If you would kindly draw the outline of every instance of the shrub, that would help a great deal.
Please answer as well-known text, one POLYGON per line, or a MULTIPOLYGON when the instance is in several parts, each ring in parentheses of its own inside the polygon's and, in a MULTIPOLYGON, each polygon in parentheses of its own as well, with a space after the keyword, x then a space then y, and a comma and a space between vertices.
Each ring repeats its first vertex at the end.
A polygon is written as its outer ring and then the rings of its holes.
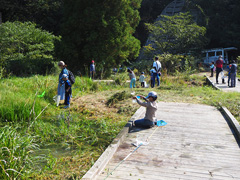
POLYGON ((131 97, 131 95, 125 91, 120 92, 116 93, 109 98, 107 102, 107 105, 110 106, 120 101, 127 99, 131 97))
POLYGON ((115 83, 118 85, 123 86, 126 82, 126 81, 129 77, 128 78, 128 73, 126 72, 122 73, 118 73, 115 77, 115 83))

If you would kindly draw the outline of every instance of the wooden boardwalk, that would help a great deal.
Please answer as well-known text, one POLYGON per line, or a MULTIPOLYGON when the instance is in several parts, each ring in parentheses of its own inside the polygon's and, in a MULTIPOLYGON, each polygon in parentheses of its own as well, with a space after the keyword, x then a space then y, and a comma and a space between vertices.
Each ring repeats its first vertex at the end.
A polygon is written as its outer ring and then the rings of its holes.
MULTIPOLYGON (((228 124, 220 112, 214 107, 204 105, 177 103, 168 103, 160 102, 158 105, 157 118, 164 120, 169 124, 164 127, 156 127, 146 130, 138 128, 132 129, 123 143, 118 149, 111 160, 97 178, 99 180, 107 179, 112 180, 122 179, 123 180, 175 180, 179 179, 194 180, 206 180, 210 179, 219 180, 240 179, 240 148, 228 124), (148 145, 143 145, 116 169, 112 174, 107 177, 108 173, 112 171, 126 156, 136 148, 130 144, 135 142, 136 138, 144 141, 155 131, 151 137, 148 145)), ((143 118, 145 111, 143 107, 139 116, 143 118)))

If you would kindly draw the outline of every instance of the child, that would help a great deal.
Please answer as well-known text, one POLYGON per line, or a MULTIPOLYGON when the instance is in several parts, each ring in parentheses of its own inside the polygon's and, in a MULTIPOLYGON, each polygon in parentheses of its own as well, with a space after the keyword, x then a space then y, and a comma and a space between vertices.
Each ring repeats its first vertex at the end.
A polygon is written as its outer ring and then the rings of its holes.
POLYGON ((215 69, 214 63, 213 61, 210 67, 211 71, 211 76, 209 77, 213 77, 214 67, 215 69))
POLYGON ((131 69, 128 69, 127 72, 129 73, 129 77, 131 81, 130 84, 130 88, 135 88, 136 77, 134 73, 131 69))
POLYGON ((156 114, 157 109, 157 105, 156 101, 157 97, 157 93, 153 91, 151 93, 150 91, 148 95, 145 99, 145 97, 140 95, 139 97, 145 100, 147 102, 143 102, 136 97, 138 96, 133 97, 133 99, 136 99, 137 103, 142 106, 146 107, 146 111, 144 119, 142 119, 134 121, 135 126, 141 126, 139 127, 149 128, 154 127, 156 120, 155 114, 156 114))
POLYGON ((144 72, 142 72, 140 76, 139 80, 141 83, 141 87, 145 87, 145 79, 144 72))
POLYGON ((69 82, 67 74, 63 74, 63 78, 62 78, 64 82, 65 80, 65 100, 64 104, 67 106, 63 107, 66 109, 70 107, 70 100, 72 92, 70 80, 69 82))
POLYGON ((226 68, 227 68, 228 74, 228 86, 230 86, 231 72, 231 66, 233 65, 229 64, 228 64, 226 68))
POLYGON ((150 80, 151 84, 150 82, 152 89, 153 87, 154 76, 153 75, 154 69, 151 69, 150 72, 150 78, 151 76, 150 80))

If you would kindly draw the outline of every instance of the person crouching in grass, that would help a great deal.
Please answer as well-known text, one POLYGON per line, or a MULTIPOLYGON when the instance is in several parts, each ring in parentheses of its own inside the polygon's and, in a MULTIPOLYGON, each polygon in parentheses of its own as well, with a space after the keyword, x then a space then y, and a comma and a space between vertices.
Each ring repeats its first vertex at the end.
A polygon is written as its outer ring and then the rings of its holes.
POLYGON ((134 121, 135 126, 139 127, 148 128, 154 127, 156 123, 156 114, 155 116, 158 107, 157 106, 156 99, 157 101, 157 93, 153 91, 151 92, 149 92, 148 96, 146 98, 143 96, 139 95, 140 99, 137 98, 137 96, 133 97, 133 99, 136 99, 137 103, 142 106, 146 107, 146 111, 144 119, 142 119, 134 121), (143 102, 140 100, 141 98, 147 102, 143 102))
POLYGON ((67 74, 63 74, 63 78, 62 78, 64 82, 65 80, 65 100, 64 104, 67 106, 63 107, 66 109, 70 107, 70 101, 72 93, 71 84, 71 83, 68 79, 68 78, 67 74))

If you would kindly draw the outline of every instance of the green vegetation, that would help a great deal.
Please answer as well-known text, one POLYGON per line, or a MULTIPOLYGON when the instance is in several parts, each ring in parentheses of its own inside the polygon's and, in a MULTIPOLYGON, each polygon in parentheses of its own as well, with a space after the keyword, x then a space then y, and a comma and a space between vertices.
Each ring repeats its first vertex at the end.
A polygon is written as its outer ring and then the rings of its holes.
POLYGON ((53 66, 54 41, 60 40, 61 39, 48 32, 40 29, 35 26, 37 25, 30 22, 21 23, 23 22, 8 22, 1 24, 0 29, 0 66, 6 67, 8 72, 12 72, 16 75, 37 74, 45 74, 47 69, 50 70, 53 66))
POLYGON ((207 28, 207 38, 209 39, 209 43, 207 44, 207 48, 226 47, 237 47, 238 49, 238 54, 239 52, 240 42, 239 40, 240 36, 239 32, 240 24, 238 20, 240 17, 239 13, 240 7, 240 1, 224 0, 213 0, 209 1, 201 0, 190 0, 188 1, 190 8, 197 8, 201 10, 203 14, 203 22, 199 22, 207 28))
MULTIPOLYGON (((129 64, 138 78, 143 70, 147 76, 153 64, 149 61, 133 62, 139 54, 140 42, 136 37, 140 38, 143 44, 146 37, 142 37, 142 31, 146 34, 144 22, 152 23, 171 0, 81 0, 77 1, 59 0, 24 1, 2 0, 0 10, 4 23, 0 24, 0 158, 0 179, 80 179, 94 163, 123 127, 139 106, 132 103, 127 74, 124 65, 129 64), (82 75, 85 77, 76 77, 76 82, 73 87, 73 96, 70 109, 63 109, 62 105, 56 108, 53 98, 57 93, 58 74, 56 60, 64 60, 74 74, 82 75), (101 82, 94 81, 84 76, 88 74, 88 68, 92 59, 96 60, 96 68, 99 78, 110 77, 115 81, 101 82), (121 65, 124 69, 114 75, 110 69, 121 65), (139 29, 140 14, 142 21, 139 29), (141 8, 141 14, 137 11, 141 8), (22 77, 15 77, 11 75, 16 75, 22 77)), ((207 2, 203 0, 187 0, 185 8, 190 10, 198 8, 204 17, 196 24, 189 13, 182 13, 170 17, 164 16, 161 21, 153 24, 148 24, 148 28, 153 34, 152 38, 156 42, 157 50, 165 53, 159 55, 162 67, 161 87, 153 89, 159 94, 158 101, 198 103, 211 105, 217 107, 226 106, 240 123, 240 97, 238 92, 221 92, 205 85, 205 80, 202 76, 194 75, 198 59, 192 56, 193 55, 199 56, 201 49, 207 47, 216 47, 235 46, 240 50, 239 37, 239 15, 240 1, 220 0, 214 0, 207 2), (210 43, 205 47, 205 32, 210 43), (191 51, 191 56, 187 55, 191 51)), ((152 89, 146 88, 135 88, 136 94, 145 95, 152 89)), ((150 44, 146 49, 150 59, 153 58, 153 48, 150 44)))
POLYGON ((18 128, 14 128, 7 126, 0 128, 0 160, 0 178, 3 179, 18 179, 19 177, 26 176, 26 175, 30 169, 32 162, 33 158, 30 155, 31 151, 36 149, 39 148, 37 144, 33 143, 34 138, 31 135, 27 134, 24 135, 17 132, 18 128))
POLYGON ((182 13, 172 16, 160 16, 163 18, 153 24, 147 24, 147 26, 152 35, 151 37, 150 37, 153 42, 155 42, 156 46, 155 50, 165 53, 183 54, 183 53, 187 54, 188 53, 192 50, 201 50, 204 45, 205 41, 204 40, 204 36, 206 32, 206 28, 202 26, 197 25, 197 23, 193 21, 192 16, 188 13, 182 13))
POLYGON ((9 22, 19 21, 23 22, 30 21, 37 24, 45 30, 52 32, 56 35, 59 35, 60 31, 60 26, 63 14, 62 11, 63 0, 30 0, 26 1, 6 0, 1 0, 0 12, 2 13, 3 22, 11 21, 9 22))
POLYGON ((97 71, 103 70, 110 74, 108 70, 113 67, 129 60, 134 59, 138 56, 140 45, 140 41, 133 36, 133 34, 140 20, 138 9, 140 8, 141 0, 117 0, 113 1, 109 0, 105 1, 101 0, 89 0, 87 1, 83 0, 70 2, 66 0, 64 7, 64 16, 62 36, 62 43, 57 48, 57 57, 66 61, 76 70, 86 71, 85 66, 88 67, 90 63, 91 59, 95 59, 97 63, 97 71))
POLYGON ((94 82, 88 78, 84 78, 77 77, 73 90, 74 99, 70 111, 54 106, 53 96, 57 93, 57 76, 35 76, 27 78, 19 78, 13 77, 0 80, 1 87, 0 94, 0 126, 2 127, 0 144, 1 148, 0 152, 1 162, 0 170, 1 172, 0 179, 17 178, 26 178, 26 177, 38 179, 42 177, 50 177, 69 178, 73 176, 79 177, 83 175, 86 171, 100 155, 118 133, 127 121, 128 116, 132 115, 133 111, 123 114, 117 114, 118 108, 113 108, 110 111, 104 103, 108 101, 105 96, 103 100, 102 108, 97 109, 88 107, 89 100, 79 100, 80 97, 91 96, 91 103, 96 103, 97 99, 94 93, 106 91, 113 89, 117 90, 118 88, 115 84, 101 83, 94 82), (44 90, 46 95, 37 97, 44 92, 44 90), (55 150, 59 152, 54 154, 55 150), (79 169, 74 168, 79 167, 79 169))
MULTIPOLYGON (((71 178, 78 179, 83 176, 119 132, 139 106, 131 103, 131 97, 129 88, 127 83, 121 86, 114 83, 104 82, 93 82, 88 78, 84 78, 77 77, 74 87, 72 104, 70 110, 65 110, 60 107, 55 107, 52 97, 56 94, 57 84, 57 76, 34 76, 27 78, 12 78, 0 80, 1 88, 0 92, 1 126, 1 154, 1 179, 8 179, 8 177, 29 178, 39 179, 44 178, 57 178, 62 179, 71 178), (45 91, 44 97, 36 97, 36 91, 38 95, 45 91), (11 158, 19 161, 16 163, 11 161, 11 158), (35 113, 30 113, 33 108, 35 113), (48 107, 40 114, 46 106, 48 107)), ((205 79, 196 75, 190 75, 190 70, 185 73, 178 73, 177 76, 170 76, 163 74, 160 88, 154 89, 159 95, 158 101, 198 103, 213 105, 217 107, 221 104, 227 107, 235 116, 240 122, 239 111, 239 93, 226 93, 218 91, 204 85, 205 79)), ((135 88, 136 94, 145 95, 151 90, 147 88, 135 88)))

